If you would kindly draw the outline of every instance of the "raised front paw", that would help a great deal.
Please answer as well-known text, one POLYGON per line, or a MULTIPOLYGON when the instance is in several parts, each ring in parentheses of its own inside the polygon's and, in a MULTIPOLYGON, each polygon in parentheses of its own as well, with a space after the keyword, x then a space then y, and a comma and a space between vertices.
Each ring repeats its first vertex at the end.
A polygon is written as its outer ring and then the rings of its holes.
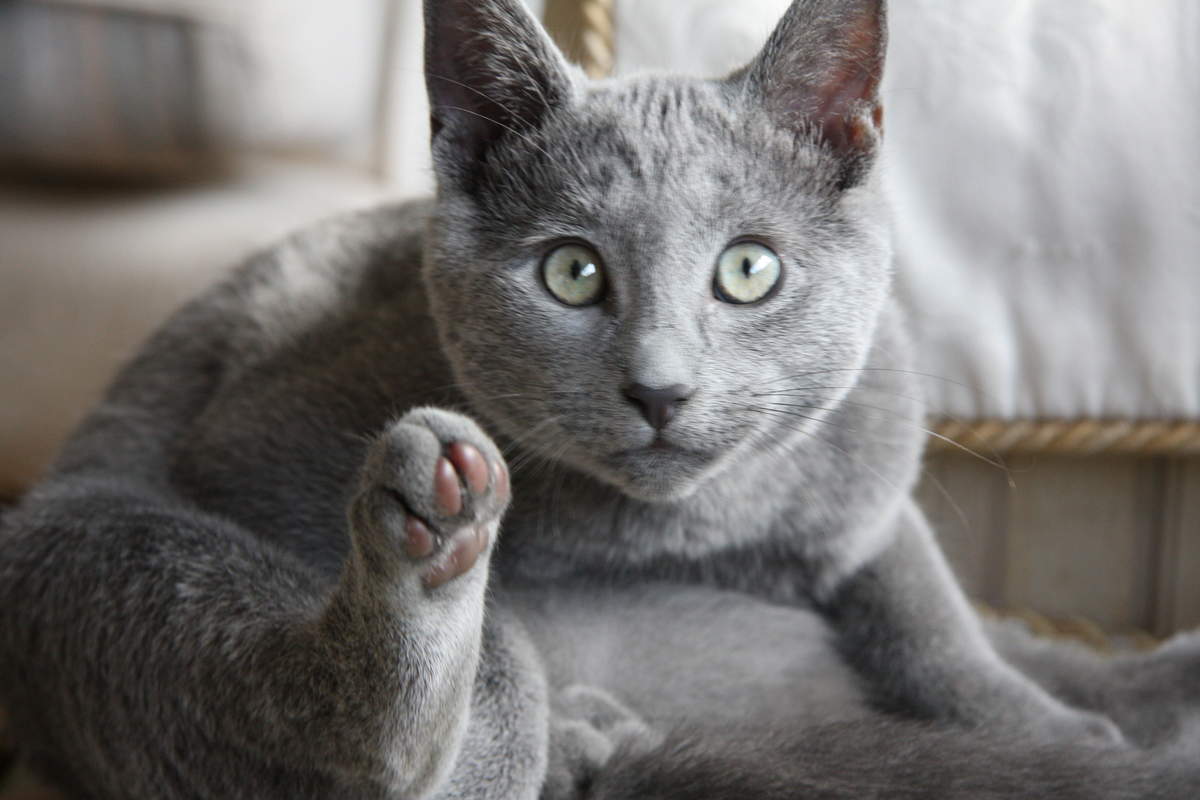
POLYGON ((433 408, 419 408, 408 413, 376 439, 369 451, 351 513, 358 544, 365 556, 377 564, 390 565, 401 563, 415 567, 425 587, 434 590, 469 572, 489 549, 510 496, 508 469, 495 445, 476 423, 461 414, 433 408))

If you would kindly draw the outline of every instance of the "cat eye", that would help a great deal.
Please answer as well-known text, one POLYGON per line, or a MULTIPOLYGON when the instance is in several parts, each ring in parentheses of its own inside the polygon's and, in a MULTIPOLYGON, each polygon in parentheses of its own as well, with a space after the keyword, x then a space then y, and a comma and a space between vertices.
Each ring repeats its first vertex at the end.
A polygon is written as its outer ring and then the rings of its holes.
POLYGON ((585 306, 599 302, 603 297, 606 285, 599 255, 591 248, 578 244, 565 244, 548 253, 542 264, 542 277, 547 288, 559 301, 572 306, 585 306))
POLYGON ((732 244, 719 256, 714 284, 714 292, 719 299, 732 304, 750 304, 765 299, 778 284, 782 273, 782 262, 770 248, 756 242, 745 241, 732 244))

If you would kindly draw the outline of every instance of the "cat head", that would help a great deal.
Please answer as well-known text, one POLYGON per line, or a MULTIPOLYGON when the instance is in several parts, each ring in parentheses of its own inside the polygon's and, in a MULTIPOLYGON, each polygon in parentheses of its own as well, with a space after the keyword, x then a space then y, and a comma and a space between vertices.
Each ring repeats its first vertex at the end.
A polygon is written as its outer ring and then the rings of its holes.
POLYGON ((643 501, 677 500, 747 456, 803 435, 842 400, 869 348, 891 278, 888 224, 875 166, 881 119, 878 90, 885 43, 884 0, 796 0, 753 62, 721 79, 650 76, 590 82, 566 62, 518 0, 426 0, 426 62, 438 196, 424 273, 442 341, 462 391, 494 429, 526 451, 590 474, 643 501), (808 400, 789 412, 776 391, 808 385, 808 400))

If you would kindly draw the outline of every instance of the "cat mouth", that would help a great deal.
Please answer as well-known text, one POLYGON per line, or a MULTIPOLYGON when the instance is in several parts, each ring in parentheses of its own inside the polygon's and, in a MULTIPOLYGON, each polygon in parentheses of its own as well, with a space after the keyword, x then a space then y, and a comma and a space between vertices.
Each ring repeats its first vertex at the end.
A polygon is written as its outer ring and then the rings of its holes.
POLYGON ((659 432, 649 443, 616 451, 611 454, 614 458, 635 457, 650 454, 663 454, 668 455, 672 454, 700 456, 701 452, 669 440, 659 432))
POLYGON ((604 460, 609 479, 625 493, 640 500, 657 501, 677 499, 688 495, 695 487, 699 478, 710 470, 715 460, 713 454, 681 445, 657 435, 653 440, 640 446, 611 452, 604 460))
POLYGON ((703 469, 714 460, 715 454, 709 451, 692 448, 659 435, 649 442, 639 446, 621 449, 610 453, 606 460, 612 466, 623 472, 631 472, 641 473, 647 470, 672 475, 677 473, 690 474, 703 469))

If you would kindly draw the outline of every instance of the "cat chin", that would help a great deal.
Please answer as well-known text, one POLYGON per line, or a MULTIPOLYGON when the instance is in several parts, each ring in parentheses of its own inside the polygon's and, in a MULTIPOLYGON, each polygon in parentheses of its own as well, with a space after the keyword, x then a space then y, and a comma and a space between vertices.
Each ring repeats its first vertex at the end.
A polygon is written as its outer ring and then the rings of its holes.
POLYGON ((712 454, 677 448, 661 448, 647 447, 617 452, 606 457, 602 474, 597 476, 616 486, 624 494, 641 502, 658 503, 676 502, 691 497, 717 468, 717 460, 712 454))
POLYGON ((651 485, 644 482, 626 484, 618 487, 626 496, 643 503, 654 504, 667 504, 680 502, 686 500, 695 494, 703 481, 696 480, 676 485, 651 485))

